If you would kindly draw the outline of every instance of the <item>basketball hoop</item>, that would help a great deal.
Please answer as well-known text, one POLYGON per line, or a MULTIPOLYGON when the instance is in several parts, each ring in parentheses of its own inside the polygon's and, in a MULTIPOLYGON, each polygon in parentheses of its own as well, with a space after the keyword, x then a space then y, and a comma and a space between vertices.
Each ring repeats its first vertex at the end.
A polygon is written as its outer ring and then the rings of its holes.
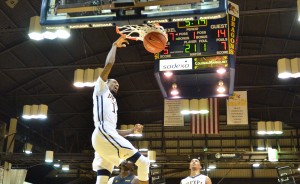
POLYGON ((153 23, 155 24, 148 24, 136 25, 132 25, 116 26, 116 32, 121 35, 127 37, 125 38, 133 40, 137 41, 138 40, 143 41, 145 36, 146 35, 151 32, 158 32, 162 34, 168 39, 168 37, 164 28, 157 23, 153 23))

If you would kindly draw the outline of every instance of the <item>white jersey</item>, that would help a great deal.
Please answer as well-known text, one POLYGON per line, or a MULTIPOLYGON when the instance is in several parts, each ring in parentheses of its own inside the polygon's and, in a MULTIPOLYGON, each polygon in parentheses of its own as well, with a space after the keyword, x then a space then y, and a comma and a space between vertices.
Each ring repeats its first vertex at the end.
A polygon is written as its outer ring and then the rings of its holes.
POLYGON ((117 114, 118 108, 117 103, 115 98, 108 88, 107 83, 103 81, 101 77, 99 77, 96 82, 95 84, 93 96, 93 111, 94 117, 93 117, 96 128, 98 126, 100 121, 105 123, 107 127, 107 122, 109 127, 113 129, 117 128, 116 127, 117 121, 117 114))
POLYGON ((134 155, 137 151, 128 140, 123 137, 119 135, 116 129, 117 119, 117 109, 118 111, 117 103, 115 98, 110 91, 106 83, 99 77, 96 82, 94 89, 93 98, 94 108, 93 108, 95 128, 92 137, 92 144, 95 151, 95 156, 93 162, 93 170, 96 171, 105 167, 108 171, 112 172, 113 166, 117 166, 124 160, 134 155))
POLYGON ((189 176, 183 179, 182 179, 180 184, 205 184, 206 182, 206 178, 207 176, 200 174, 198 175, 197 175, 193 177, 189 176))

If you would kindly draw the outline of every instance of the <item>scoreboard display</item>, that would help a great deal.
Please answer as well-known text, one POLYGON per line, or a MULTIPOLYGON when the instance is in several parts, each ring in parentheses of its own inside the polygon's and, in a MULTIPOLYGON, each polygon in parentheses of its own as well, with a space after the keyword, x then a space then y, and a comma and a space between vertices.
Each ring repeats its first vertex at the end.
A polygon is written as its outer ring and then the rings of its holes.
POLYGON ((165 29, 167 33, 168 37, 168 41, 166 47, 162 52, 155 54, 155 60, 162 59, 172 58, 191 57, 201 56, 216 55, 224 55, 229 54, 234 55, 234 48, 230 48, 232 41, 234 45, 236 41, 236 27, 232 31, 232 26, 237 23, 237 18, 229 15, 228 15, 220 19, 206 19, 200 20, 179 22, 175 23, 161 24, 165 29))
POLYGON ((168 43, 164 51, 159 54, 159 58, 167 58, 190 57, 205 55, 226 54, 228 53, 228 43, 227 45, 228 37, 228 27, 227 23, 226 18, 224 18, 220 20, 208 20, 188 21, 169 24, 170 28, 165 28, 167 32, 168 36, 168 43))
POLYGON ((161 24, 164 28, 168 36, 168 41, 164 50, 154 55, 155 59, 155 76, 164 97, 169 99, 176 98, 198 98, 221 97, 233 95, 235 68, 235 61, 238 39, 238 28, 239 20, 238 15, 227 13, 224 17, 217 19, 207 19, 191 20, 161 24), (169 92, 174 89, 174 83, 180 94, 176 96, 171 96, 173 95, 169 92), (221 85, 223 86, 225 91, 221 94, 216 88, 221 85), (165 72, 171 72, 173 73, 172 77, 166 77, 165 72), (217 71, 221 68, 226 72, 221 74, 217 71))

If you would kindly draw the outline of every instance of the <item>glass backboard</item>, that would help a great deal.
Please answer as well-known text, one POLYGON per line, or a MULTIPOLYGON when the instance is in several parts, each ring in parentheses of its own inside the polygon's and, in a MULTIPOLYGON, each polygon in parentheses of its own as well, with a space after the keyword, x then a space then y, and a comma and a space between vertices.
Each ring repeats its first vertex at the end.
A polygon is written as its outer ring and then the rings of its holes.
POLYGON ((63 25, 70 26, 70 28, 86 28, 122 25, 127 25, 134 24, 138 25, 146 23, 159 22, 159 23, 176 22, 189 20, 210 19, 216 19, 224 17, 226 14, 228 4, 227 0, 158 0, 110 0, 43 0, 41 10, 41 25, 46 26, 44 25, 52 26, 63 25))

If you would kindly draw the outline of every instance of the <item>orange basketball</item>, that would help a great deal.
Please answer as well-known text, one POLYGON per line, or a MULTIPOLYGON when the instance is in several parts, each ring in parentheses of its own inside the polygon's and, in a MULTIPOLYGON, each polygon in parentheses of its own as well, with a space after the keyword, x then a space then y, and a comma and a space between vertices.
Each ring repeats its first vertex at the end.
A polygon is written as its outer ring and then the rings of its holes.
POLYGON ((154 32, 149 32, 149 33, 145 35, 143 42, 145 49, 151 53, 158 53, 162 51, 165 47, 167 42, 167 39, 162 33, 153 31, 154 32))

